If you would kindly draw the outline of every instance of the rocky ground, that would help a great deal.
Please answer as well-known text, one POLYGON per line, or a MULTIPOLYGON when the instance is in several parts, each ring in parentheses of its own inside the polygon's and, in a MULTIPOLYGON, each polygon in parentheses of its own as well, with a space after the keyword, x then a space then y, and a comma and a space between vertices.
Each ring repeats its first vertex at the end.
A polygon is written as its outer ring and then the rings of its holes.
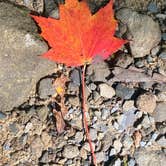
MULTIPOLYGON (((0 0, 0 108, 0 165, 5 166, 34 166, 38 165, 49 166, 87 166, 91 165, 91 156, 89 147, 82 124, 81 100, 80 85, 80 68, 68 68, 62 65, 56 64, 37 56, 48 50, 48 45, 38 36, 38 29, 34 22, 28 15, 30 11, 57 18, 59 17, 58 7, 58 3, 63 3, 63 0, 0 0), (62 74, 67 78, 64 97, 61 107, 67 110, 64 117, 66 125, 65 129, 60 135, 58 123, 60 123, 57 117, 59 115, 55 110, 56 105, 58 105, 58 99, 54 100, 55 95, 55 88, 53 82, 57 80, 62 74)), ((86 72, 86 89, 88 112, 88 122, 98 165, 105 166, 111 165, 118 166, 122 165, 127 166, 163 166, 166 160, 166 82, 166 0, 115 0, 115 5, 116 17, 119 21, 119 26, 116 35, 131 40, 131 42, 125 46, 108 60, 95 64, 89 65, 86 72)), ((90 8, 93 14, 102 6, 107 3, 107 0, 88 0, 90 8)))

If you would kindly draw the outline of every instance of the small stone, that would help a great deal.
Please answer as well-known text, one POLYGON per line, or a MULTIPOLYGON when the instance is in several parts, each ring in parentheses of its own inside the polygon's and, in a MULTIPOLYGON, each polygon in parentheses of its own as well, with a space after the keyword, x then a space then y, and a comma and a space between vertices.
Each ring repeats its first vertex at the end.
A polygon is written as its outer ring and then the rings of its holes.
POLYGON ((152 87, 154 83, 155 82, 142 82, 141 84, 140 82, 140 87, 143 89, 147 90, 152 89, 152 87))
POLYGON ((166 33, 162 33, 162 38, 165 42, 166 40, 166 33))
POLYGON ((150 93, 146 93, 141 95, 137 98, 136 103, 137 108, 140 110, 140 111, 149 113, 153 113, 154 109, 155 111, 156 105, 156 96, 150 93))
POLYGON ((100 63, 92 63, 92 64, 88 66, 87 70, 86 74, 87 72, 87 74, 93 82, 98 82, 96 81, 105 82, 107 81, 106 78, 107 77, 110 75, 110 71, 109 67, 107 63, 101 60, 100 59, 100 63))
POLYGON ((136 163, 134 159, 130 159, 128 163, 128 166, 135 166, 136 163))
POLYGON ((158 13, 160 14, 156 14, 156 18, 164 20, 166 19, 166 14, 158 13))
POLYGON ((100 93, 101 96, 107 98, 112 98, 115 94, 115 90, 110 86, 104 83, 99 85, 100 93))
POLYGON ((109 129, 107 125, 102 122, 98 122, 92 125, 94 126, 91 126, 97 130, 97 131, 105 133, 108 129, 109 129))
POLYGON ((160 58, 164 60, 166 60, 166 51, 163 52, 162 51, 159 55, 159 59, 160 58))
POLYGON ((152 126, 150 125, 152 125, 150 120, 148 116, 146 115, 145 115, 141 124, 142 124, 142 126, 146 129, 150 127, 152 126))
POLYGON ((106 132, 102 141, 102 147, 103 145, 102 149, 103 151, 107 151, 111 146, 112 144, 113 136, 111 131, 107 131, 109 132, 106 132))
POLYGON ((106 156, 104 152, 98 152, 97 151, 96 156, 97 163, 101 163, 101 162, 105 161, 106 156))
POLYGON ((53 9, 49 14, 49 17, 56 18, 54 19, 59 19, 59 13, 58 8, 53 9))
POLYGON ((89 133, 90 131, 91 140, 93 141, 97 139, 97 133, 96 129, 90 128, 89 133))
POLYGON ((165 136, 163 136, 158 140, 156 141, 160 146, 166 148, 166 140, 165 136))
POLYGON ((104 109, 106 108, 102 109, 101 114, 101 116, 102 120, 106 120, 110 115, 111 113, 109 109, 104 109))
MULTIPOLYGON (((86 151, 90 152, 90 149, 89 144, 90 143, 86 142, 85 143, 83 146, 83 147, 86 151)), ((95 144, 96 143, 92 142, 92 146, 95 152, 95 144)))
POLYGON ((44 151, 44 152, 39 160, 41 163, 48 163, 49 161, 48 151, 44 151))
POLYGON ((36 155, 37 158, 41 157, 42 152, 43 148, 43 144, 39 136, 37 136, 32 142, 30 146, 31 146, 31 154, 34 158, 36 155))
POLYGON ((75 135, 75 140, 78 144, 79 143, 83 140, 83 133, 81 132, 77 132, 75 135))
POLYGON ((137 62, 136 60, 135 66, 139 68, 142 68, 144 65, 145 67, 145 65, 144 61, 140 60, 138 60, 137 62))
POLYGON ((78 116, 73 118, 72 119, 69 123, 74 129, 82 130, 83 126, 82 120, 82 116, 78 116))
POLYGON ((47 149, 49 149, 47 148, 52 146, 51 141, 51 137, 48 133, 44 131, 43 133, 42 131, 41 139, 44 145, 44 148, 47 149))
POLYGON ((114 166, 121 166, 121 160, 119 158, 115 161, 114 166))
POLYGON ((24 132, 27 133, 33 128, 33 124, 30 122, 28 122, 26 126, 25 125, 25 129, 24 132))
POLYGON ((53 81, 53 79, 51 78, 45 78, 41 80, 40 80, 39 84, 38 93, 41 99, 46 99, 55 94, 55 88, 54 88, 52 83, 53 81))
POLYGON ((117 60, 116 65, 117 66, 124 68, 127 68, 133 61, 133 57, 127 54, 128 55, 123 54, 125 55, 120 55, 117 60))
POLYGON ((76 107, 80 105, 80 102, 79 97, 75 96, 69 96, 68 101, 72 106, 76 107))
POLYGON ((89 89, 93 91, 97 88, 96 84, 92 83, 91 82, 88 86, 89 89))
POLYGON ((93 91, 92 95, 93 99, 96 103, 97 100, 98 102, 100 98, 101 97, 99 93, 97 91, 93 91))
POLYGON ((77 157, 79 154, 79 150, 77 146, 73 145, 66 145, 64 148, 63 152, 63 156, 66 158, 71 159, 77 157))
POLYGON ((18 129, 16 123, 11 123, 13 124, 9 124, 9 128, 11 132, 16 134, 18 131, 18 129))
POLYGON ((114 147, 116 151, 116 153, 119 153, 122 147, 122 142, 121 144, 120 140, 115 140, 113 144, 114 147))
POLYGON ((48 18, 48 16, 53 18, 58 19, 59 17, 59 13, 58 9, 57 4, 54 0, 44 0, 44 13, 48 18))
POLYGON ((123 85, 119 83, 116 87, 116 95, 121 98, 123 99, 127 99, 125 100, 131 99, 131 98, 135 92, 135 89, 134 88, 130 88, 123 85))
POLYGON ((80 74, 80 70, 78 69, 73 69, 70 74, 70 78, 73 83, 78 86, 80 86, 81 82, 80 84, 81 77, 80 74))
POLYGON ((151 54, 154 58, 156 56, 160 49, 160 46, 158 46, 154 47, 151 51, 151 54))
POLYGON ((154 112, 154 116, 155 122, 161 122, 166 121, 166 102, 160 102, 162 103, 158 103, 154 112))
POLYGON ((159 92, 156 96, 157 98, 157 102, 166 102, 166 91, 161 91, 163 92, 159 92))
POLYGON ((125 149, 129 150, 133 144, 133 140, 130 136, 126 135, 125 136, 123 139, 123 145, 125 148, 125 149))
POLYGON ((149 12, 153 13, 157 13, 158 11, 157 4, 154 2, 150 2, 147 8, 149 12))
POLYGON ((161 152, 163 151, 150 151, 149 149, 149 151, 144 148, 140 148, 140 149, 136 151, 134 155, 136 162, 139 166, 151 166, 149 165, 157 166, 161 166, 165 165, 166 157, 164 153, 161 152))
POLYGON ((116 154, 116 150, 113 148, 112 148, 109 154, 110 157, 116 154))
POLYGON ((87 157, 87 151, 83 148, 81 148, 80 153, 81 158, 85 159, 86 161, 87 157))
POLYGON ((47 118, 49 112, 48 108, 44 107, 40 107, 42 108, 37 108, 37 110, 36 111, 40 119, 40 120, 44 122, 47 118))
POLYGON ((124 102, 123 107, 123 111, 128 111, 134 109, 136 109, 134 105, 134 100, 128 100, 124 102))
POLYGON ((6 118, 7 117, 5 113, 1 112, 0 113, 0 120, 2 120, 6 118))

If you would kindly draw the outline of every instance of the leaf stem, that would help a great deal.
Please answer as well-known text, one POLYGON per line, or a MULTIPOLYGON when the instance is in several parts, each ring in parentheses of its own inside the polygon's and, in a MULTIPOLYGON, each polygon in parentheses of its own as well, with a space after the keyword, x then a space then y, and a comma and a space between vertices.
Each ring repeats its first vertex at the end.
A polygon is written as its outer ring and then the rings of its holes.
POLYGON ((85 77, 86 67, 86 63, 83 67, 82 74, 82 101, 83 115, 83 119, 85 130, 86 135, 90 148, 92 154, 93 162, 94 165, 97 166, 96 157, 95 152, 94 154, 94 150, 92 144, 91 137, 89 132, 87 119, 86 114, 87 111, 86 106, 86 102, 85 87, 85 77))

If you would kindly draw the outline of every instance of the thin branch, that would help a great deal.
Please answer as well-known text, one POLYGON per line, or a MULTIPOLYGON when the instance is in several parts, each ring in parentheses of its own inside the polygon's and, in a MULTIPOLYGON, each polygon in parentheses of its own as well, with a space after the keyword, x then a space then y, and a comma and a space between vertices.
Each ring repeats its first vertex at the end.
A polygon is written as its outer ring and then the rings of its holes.
POLYGON ((94 165, 97 166, 96 158, 92 144, 91 137, 89 132, 87 119, 86 116, 87 109, 86 108, 86 102, 85 87, 85 77, 86 67, 86 63, 83 67, 82 76, 82 99, 83 115, 83 119, 85 130, 86 135, 90 148, 92 154, 93 162, 94 165))

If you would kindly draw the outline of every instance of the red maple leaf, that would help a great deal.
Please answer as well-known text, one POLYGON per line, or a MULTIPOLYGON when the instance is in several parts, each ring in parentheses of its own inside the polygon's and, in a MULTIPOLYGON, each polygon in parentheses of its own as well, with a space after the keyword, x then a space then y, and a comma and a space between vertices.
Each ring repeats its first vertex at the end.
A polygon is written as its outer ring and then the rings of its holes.
POLYGON ((96 56, 100 56, 104 59, 108 58, 112 54, 118 50, 126 41, 115 37, 114 36, 115 31, 117 26, 117 22, 114 18, 114 13, 112 8, 113 4, 112 0, 104 7, 97 12, 96 14, 92 15, 85 1, 78 2, 78 0, 66 0, 66 2, 64 5, 60 5, 60 19, 58 20, 51 18, 47 18, 39 16, 32 16, 39 25, 42 31, 41 35, 49 44, 51 48, 47 53, 43 54, 43 56, 53 61, 66 64, 68 66, 80 66, 92 62, 92 59, 96 56))
POLYGON ((88 126, 86 118, 85 95, 85 83, 84 79, 85 73, 85 66, 93 61, 97 57, 101 57, 102 59, 106 59, 112 54, 118 50, 122 45, 126 43, 126 40, 119 39, 114 36, 115 31, 117 26, 117 21, 114 19, 113 2, 112 0, 104 7, 97 12, 96 14, 92 15, 85 1, 78 2, 77 0, 66 0, 66 3, 64 5, 60 5, 60 19, 58 20, 52 18, 48 18, 37 16, 31 15, 34 19, 40 26, 42 31, 41 36, 47 41, 51 48, 48 52, 46 52, 43 56, 53 61, 66 64, 68 66, 84 66, 82 76, 82 93, 83 105, 84 124, 86 131, 86 135, 89 143, 93 158, 94 165, 97 165, 96 158, 92 145, 90 135, 88 130, 88 126))

